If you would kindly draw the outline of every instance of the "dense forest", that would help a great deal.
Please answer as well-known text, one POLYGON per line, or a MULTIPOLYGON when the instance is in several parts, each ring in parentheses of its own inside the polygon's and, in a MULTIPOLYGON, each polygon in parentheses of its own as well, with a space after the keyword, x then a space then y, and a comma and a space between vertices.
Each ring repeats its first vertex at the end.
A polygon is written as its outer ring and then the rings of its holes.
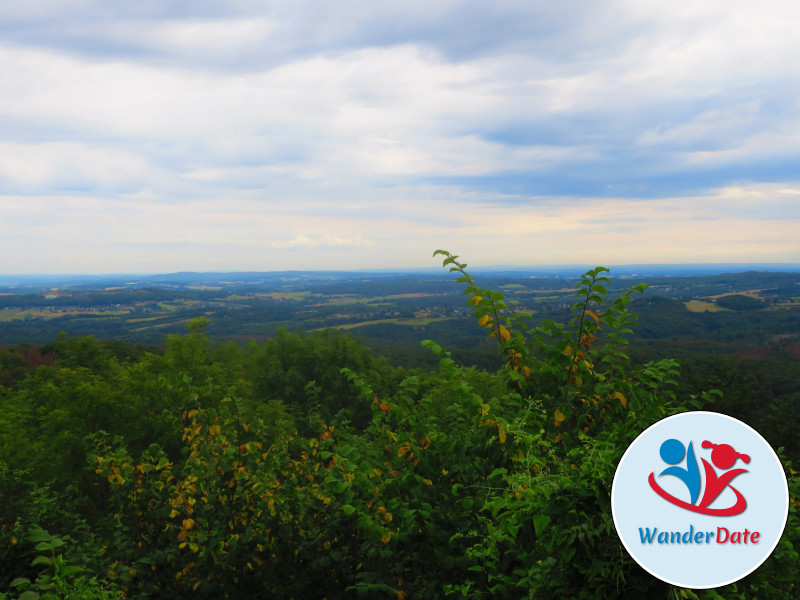
MULTIPOLYGON (((638 320, 632 307, 667 316, 676 305, 663 297, 640 303, 647 286, 640 283, 617 293, 604 268, 591 269, 578 281, 563 319, 508 310, 506 294, 482 286, 453 255, 438 251, 460 286, 476 327, 490 343, 494 367, 450 352, 442 340, 422 342, 435 368, 400 366, 352 336, 330 329, 305 332, 282 329, 265 341, 214 343, 207 334, 214 322, 197 315, 180 334, 167 334, 162 348, 65 334, 47 344, 0 348, 0 599, 233 598, 633 598, 797 598, 800 479, 791 464, 800 458, 796 360, 789 352, 772 361, 699 352, 687 365, 669 357, 670 339, 655 332, 636 334, 651 342, 630 348, 638 320), (619 459, 638 433, 665 416, 694 408, 734 415, 760 431, 780 453, 789 482, 792 504, 784 536, 771 557, 748 577, 718 590, 684 590, 667 585, 645 572, 628 556, 615 532, 610 509, 611 482, 619 459)), ((752 298, 729 296, 729 310, 762 311, 752 298)), ((731 342, 747 341, 748 331, 733 332, 731 342)))

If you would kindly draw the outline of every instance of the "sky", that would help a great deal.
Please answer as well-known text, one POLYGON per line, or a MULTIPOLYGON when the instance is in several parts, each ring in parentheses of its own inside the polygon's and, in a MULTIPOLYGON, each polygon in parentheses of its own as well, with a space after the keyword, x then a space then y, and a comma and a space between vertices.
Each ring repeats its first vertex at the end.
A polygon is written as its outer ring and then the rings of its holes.
POLYGON ((800 4, 792 0, 673 2, 645 0, 572 1, 510 0, 414 0, 370 2, 306 0, 136 0, 31 0, 0 3, 0 273, 159 273, 181 271, 394 268, 436 267, 433 251, 444 247, 472 265, 552 265, 575 264, 800 262, 800 45, 797 41, 800 4))

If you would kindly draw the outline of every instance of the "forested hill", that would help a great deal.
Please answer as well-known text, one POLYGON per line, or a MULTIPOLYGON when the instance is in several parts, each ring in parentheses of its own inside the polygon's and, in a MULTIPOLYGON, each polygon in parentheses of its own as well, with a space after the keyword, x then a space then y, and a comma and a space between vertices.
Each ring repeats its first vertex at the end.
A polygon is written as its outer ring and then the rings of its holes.
MULTIPOLYGON (((589 270, 578 282, 474 278, 452 256, 442 252, 446 265, 460 272, 405 293, 385 282, 380 298, 351 288, 264 290, 49 290, 29 296, 36 306, 7 304, 26 296, 5 296, 7 332, 70 323, 84 327, 31 344, 8 343, 0 352, 0 598, 68 598, 387 598, 774 598, 798 597, 800 525, 797 512, 800 481, 790 462, 798 460, 797 311, 796 280, 775 275, 751 288, 755 274, 693 279, 678 293, 674 282, 613 281, 603 268, 589 270), (718 590, 678 590, 650 576, 628 557, 614 530, 609 501, 614 470, 626 447, 641 431, 666 415, 697 407, 732 414, 756 428, 782 453, 793 499, 786 531, 772 557, 747 578, 718 590), (432 336, 421 347, 434 365, 410 355, 405 366, 374 351, 367 332, 377 327, 432 336), (104 319, 121 335, 81 336, 104 319), (669 352, 694 343, 695 349, 682 366, 669 352), (446 334, 461 331, 463 346, 451 353, 446 334), (153 347, 124 339, 141 327, 153 347), (89 304, 119 291, 131 301, 89 304), (258 329, 260 314, 276 314, 269 328, 258 329), (69 309, 62 317, 43 314, 48 306, 69 309)), ((383 338, 389 357, 419 341, 383 338)))

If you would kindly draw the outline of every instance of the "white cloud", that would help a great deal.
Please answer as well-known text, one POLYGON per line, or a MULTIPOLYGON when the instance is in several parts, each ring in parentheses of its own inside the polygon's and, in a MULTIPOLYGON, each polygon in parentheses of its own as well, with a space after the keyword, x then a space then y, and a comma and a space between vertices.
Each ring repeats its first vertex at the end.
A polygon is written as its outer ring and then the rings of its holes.
POLYGON ((253 268, 426 265, 433 247, 462 246, 480 262, 584 262, 596 252, 614 261, 659 260, 670 255, 800 260, 799 242, 788 233, 800 218, 794 200, 800 145, 796 32, 800 5, 769 0, 759 4, 722 0, 676 5, 637 0, 596 3, 467 2, 279 3, 192 4, 146 1, 129 6, 65 0, 0 6, 0 181, 2 209, 0 251, 22 236, 50 251, 26 262, 31 270, 45 269, 44 257, 59 254, 88 270, 118 270, 114 261, 144 269, 253 268))
POLYGON ((139 21, 126 21, 106 28, 105 33, 109 38, 147 47, 156 50, 181 54, 190 54, 198 58, 218 58, 220 53, 227 55, 241 54, 265 39, 274 31, 275 25, 267 18, 206 19, 170 20, 157 22, 139 21))
POLYGON ((155 172, 146 159, 127 151, 108 147, 94 147, 79 143, 65 143, 59 142, 35 144, 19 144, 0 141, 0 180, 5 180, 6 189, 18 187, 29 190, 42 190, 84 188, 88 187, 100 190, 117 189, 144 186, 155 172))
POLYGON ((315 238, 301 233, 291 240, 287 242, 273 242, 270 244, 273 248, 280 249, 302 248, 309 249, 320 247, 328 248, 372 246, 372 243, 362 239, 361 235, 350 237, 341 237, 336 235, 324 234, 315 238))

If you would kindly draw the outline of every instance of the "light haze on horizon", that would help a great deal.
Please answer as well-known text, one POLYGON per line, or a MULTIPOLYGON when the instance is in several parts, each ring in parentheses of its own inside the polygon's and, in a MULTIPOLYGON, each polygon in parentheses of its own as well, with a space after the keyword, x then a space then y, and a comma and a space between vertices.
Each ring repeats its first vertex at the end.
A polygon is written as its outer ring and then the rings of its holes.
POLYGON ((178 2, 174 0, 110 3, 97 0, 34 0, 0 6, 0 273, 144 273, 436 267, 433 250, 446 247, 471 265, 524 265, 684 263, 800 263, 800 46, 797 42, 800 3, 770 0, 758 3, 713 0, 680 4, 638 0, 602 2, 448 1, 359 2, 283 1, 178 2))

